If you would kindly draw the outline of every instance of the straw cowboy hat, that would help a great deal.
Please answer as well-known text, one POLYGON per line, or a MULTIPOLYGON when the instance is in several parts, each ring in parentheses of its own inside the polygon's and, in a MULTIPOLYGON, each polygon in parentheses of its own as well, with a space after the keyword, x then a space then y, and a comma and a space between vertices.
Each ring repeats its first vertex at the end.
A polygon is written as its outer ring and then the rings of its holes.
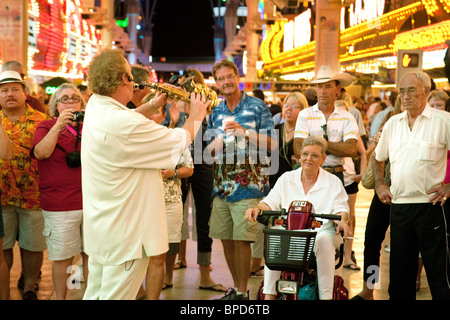
POLYGON ((0 74, 0 86, 1 84, 12 83, 19 83, 25 86, 25 85, 19 73, 15 71, 5 71, 1 73, 0 74))
POLYGON ((324 65, 326 66, 321 66, 319 70, 316 75, 316 78, 310 82, 315 84, 328 82, 331 81, 336 80, 340 82, 341 87, 346 87, 352 84, 354 78, 350 75, 346 73, 338 73, 328 65, 324 65))

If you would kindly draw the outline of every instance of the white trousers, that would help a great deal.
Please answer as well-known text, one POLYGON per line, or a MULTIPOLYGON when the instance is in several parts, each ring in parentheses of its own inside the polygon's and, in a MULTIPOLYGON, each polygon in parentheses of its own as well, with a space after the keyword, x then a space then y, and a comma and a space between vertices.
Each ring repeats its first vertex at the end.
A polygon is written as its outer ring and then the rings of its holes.
POLYGON ((88 261, 89 269, 89 273, 86 291, 83 297, 83 300, 136 300, 137 294, 145 276, 149 262, 149 257, 128 261, 120 265, 104 265, 97 262, 90 256, 88 261))
MULTIPOLYGON (((317 233, 314 248, 317 264, 317 270, 319 294, 319 299, 324 300, 329 300, 333 298, 334 275, 335 271, 335 249, 342 240, 341 236, 335 234, 334 228, 332 229, 324 229, 317 233)), ((264 286, 263 293, 275 295, 277 294, 276 287, 276 281, 280 279, 281 271, 274 271, 265 266, 264 275, 264 286)))

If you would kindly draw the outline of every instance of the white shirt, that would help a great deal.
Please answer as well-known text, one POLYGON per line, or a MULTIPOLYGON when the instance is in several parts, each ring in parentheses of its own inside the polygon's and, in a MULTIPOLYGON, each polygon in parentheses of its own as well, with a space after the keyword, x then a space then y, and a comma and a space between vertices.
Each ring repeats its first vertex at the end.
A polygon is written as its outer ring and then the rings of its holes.
POLYGON ((375 150, 377 161, 390 160, 391 184, 390 190, 393 196, 392 203, 428 203, 431 196, 425 194, 432 187, 442 184, 445 176, 447 152, 450 147, 450 113, 432 108, 427 105, 420 116, 416 119, 412 130, 409 129, 407 112, 392 116, 386 123, 382 131, 381 137, 375 150))
POLYGON ((84 247, 87 254, 99 263, 107 265, 118 265, 129 260, 161 254, 168 250, 168 238, 163 187, 160 169, 174 169, 183 151, 188 144, 186 131, 182 129, 169 129, 159 125, 133 110, 127 108, 112 98, 95 94, 90 97, 85 114, 81 147, 84 235, 84 247))
MULTIPOLYGON (((336 106, 327 121, 323 113, 317 105, 301 110, 298 116, 295 129, 294 138, 305 138, 314 135, 323 137, 324 133, 322 126, 327 124, 328 141, 333 142, 339 142, 346 141, 350 139, 358 140, 358 126, 354 117, 352 114, 345 110, 340 110, 336 106)), ((344 158, 329 154, 328 154, 323 166, 336 166, 344 164, 344 158)))
MULTIPOLYGON (((296 200, 301 201, 308 201, 312 203, 313 207, 312 212, 319 214, 336 214, 340 212, 349 212, 348 202, 347 204, 348 197, 340 179, 334 175, 320 168, 318 179, 312 188, 305 195, 301 181, 301 177, 302 167, 296 170, 285 172, 277 181, 273 188, 269 193, 262 201, 271 207, 273 211, 278 211, 283 208, 288 210, 291 202, 296 200)), ((325 222, 321 228, 314 230, 318 231, 323 229, 334 228, 333 221, 325 219, 317 219, 325 222)))

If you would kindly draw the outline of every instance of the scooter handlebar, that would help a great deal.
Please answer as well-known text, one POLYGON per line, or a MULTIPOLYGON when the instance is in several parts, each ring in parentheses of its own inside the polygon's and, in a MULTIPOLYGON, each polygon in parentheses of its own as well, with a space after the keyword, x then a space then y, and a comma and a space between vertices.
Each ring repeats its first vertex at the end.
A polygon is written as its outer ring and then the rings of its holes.
POLYGON ((313 217, 317 218, 333 220, 341 220, 341 216, 340 215, 326 214, 313 214, 315 213, 311 214, 313 217))

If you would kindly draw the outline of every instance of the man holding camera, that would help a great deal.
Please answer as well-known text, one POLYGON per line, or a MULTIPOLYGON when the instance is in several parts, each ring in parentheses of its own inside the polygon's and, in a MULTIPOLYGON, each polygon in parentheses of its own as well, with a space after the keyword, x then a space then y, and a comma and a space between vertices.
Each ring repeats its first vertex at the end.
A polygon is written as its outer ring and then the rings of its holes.
POLYGON ((47 119, 47 115, 35 110, 26 104, 27 92, 20 74, 14 71, 5 71, 0 74, 0 102, 3 125, 9 137, 13 144, 14 156, 12 160, 0 160, 2 199, 2 212, 5 236, 3 240, 3 247, 5 260, 10 270, 13 263, 13 248, 17 239, 21 251, 23 279, 24 281, 23 300, 37 300, 34 290, 43 260, 43 252, 46 248, 45 240, 43 236, 44 222, 40 206, 38 182, 38 165, 36 160, 30 157, 30 150, 36 129, 40 122, 47 119))

